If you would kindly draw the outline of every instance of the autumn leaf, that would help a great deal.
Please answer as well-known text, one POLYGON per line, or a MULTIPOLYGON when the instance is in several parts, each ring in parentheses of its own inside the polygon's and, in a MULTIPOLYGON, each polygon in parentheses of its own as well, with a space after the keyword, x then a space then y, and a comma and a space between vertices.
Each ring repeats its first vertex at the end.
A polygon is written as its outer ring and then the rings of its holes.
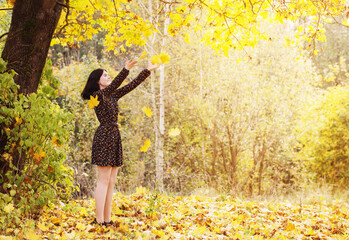
POLYGON ((124 214, 123 213, 123 212, 120 208, 116 207, 115 210, 113 210, 114 213, 119 216, 124 214))
POLYGON ((45 232, 49 230, 49 227, 46 226, 44 222, 40 222, 38 225, 38 227, 41 231, 45 232))
POLYGON ((148 149, 151 143, 152 142, 148 139, 145 139, 144 143, 142 147, 140 149, 141 152, 147 152, 148 149))
POLYGON ((174 128, 170 129, 168 133, 170 137, 174 137, 178 136, 181 132, 178 128, 174 128))
POLYGON ((167 64, 170 60, 170 58, 168 54, 163 52, 161 52, 159 56, 161 61, 163 64, 167 64))
POLYGON ((161 64, 162 62, 159 56, 160 55, 155 55, 151 57, 151 62, 153 65, 157 64, 161 64))
POLYGON ((93 97, 91 94, 90 99, 88 102, 89 108, 91 108, 91 109, 99 105, 98 96, 97 94, 96 97, 93 97))
POLYGON ((27 229, 25 233, 25 238, 29 240, 37 240, 41 239, 41 236, 36 234, 33 230, 29 229, 27 229))
POLYGON ((6 153, 2 154, 2 156, 5 160, 10 161, 12 160, 12 156, 8 153, 4 152, 6 153))
POLYGON ((41 149, 39 153, 35 153, 33 158, 36 160, 35 163, 38 164, 44 157, 45 159, 46 153, 41 149))
POLYGON ((8 4, 14 6, 16 0, 8 0, 8 4))
POLYGON ((151 109, 151 108, 144 106, 142 109, 142 110, 146 115, 147 117, 151 117, 153 114, 152 110, 151 109))
POLYGON ((86 225, 82 223, 78 222, 76 225, 76 228, 81 231, 84 231, 86 229, 86 225))
POLYGON ((15 126, 19 125, 23 122, 22 118, 18 117, 15 117, 16 122, 15 125, 15 126))

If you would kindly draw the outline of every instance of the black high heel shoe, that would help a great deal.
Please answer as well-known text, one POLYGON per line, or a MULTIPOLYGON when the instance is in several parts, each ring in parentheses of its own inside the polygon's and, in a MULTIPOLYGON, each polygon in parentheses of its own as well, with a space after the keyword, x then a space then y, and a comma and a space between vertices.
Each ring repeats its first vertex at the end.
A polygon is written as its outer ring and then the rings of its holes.
POLYGON ((107 227, 109 226, 113 226, 114 224, 114 222, 112 221, 108 221, 110 222, 104 222, 103 225, 107 227))
POLYGON ((104 221, 103 223, 98 223, 96 219, 96 218, 91 222, 89 223, 92 225, 96 225, 103 226, 104 225, 104 221))

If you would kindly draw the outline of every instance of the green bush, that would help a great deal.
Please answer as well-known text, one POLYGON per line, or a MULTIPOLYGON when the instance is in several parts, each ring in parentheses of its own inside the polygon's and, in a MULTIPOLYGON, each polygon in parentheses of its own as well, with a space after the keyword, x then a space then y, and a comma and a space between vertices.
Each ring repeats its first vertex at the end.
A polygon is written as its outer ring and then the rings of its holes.
POLYGON ((71 128, 70 123, 72 119, 72 114, 60 108, 58 104, 54 101, 58 82, 51 78, 52 69, 49 61, 46 67, 38 91, 28 95, 18 94, 19 86, 15 84, 13 79, 15 72, 8 73, 4 72, 6 68, 6 63, 0 58, 0 126, 2 126, 2 133, 6 133, 8 141, 4 153, 0 156, 0 161, 6 161, 4 164, 9 166, 9 170, 1 177, 0 181, 2 185, 0 196, 0 231, 6 229, 7 225, 20 224, 20 217, 27 216, 32 216, 40 212, 42 207, 57 199, 67 199, 73 191, 73 180, 72 176, 73 172, 71 168, 65 165, 66 154, 71 128), (13 157, 20 153, 20 161, 22 166, 19 170, 13 163, 13 157))

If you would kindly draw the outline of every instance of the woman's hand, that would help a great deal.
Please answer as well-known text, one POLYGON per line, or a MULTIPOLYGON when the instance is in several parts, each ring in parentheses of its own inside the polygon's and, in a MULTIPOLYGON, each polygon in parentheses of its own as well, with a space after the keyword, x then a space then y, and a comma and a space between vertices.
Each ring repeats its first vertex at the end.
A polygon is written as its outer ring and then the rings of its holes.
POLYGON ((125 63, 125 67, 127 70, 131 70, 137 63, 137 61, 135 60, 128 60, 128 58, 126 58, 125 63))
POLYGON ((159 64, 155 64, 155 65, 151 63, 151 62, 150 60, 147 68, 149 71, 152 71, 160 67, 160 65, 159 64))

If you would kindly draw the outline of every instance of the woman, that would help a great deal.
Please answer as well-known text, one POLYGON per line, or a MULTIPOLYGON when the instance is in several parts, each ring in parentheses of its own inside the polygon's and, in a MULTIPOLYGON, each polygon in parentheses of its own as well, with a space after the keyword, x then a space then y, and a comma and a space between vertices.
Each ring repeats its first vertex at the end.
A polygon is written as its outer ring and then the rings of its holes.
POLYGON ((97 97, 100 102, 95 108, 95 112, 100 123, 100 125, 96 131, 94 136, 92 148, 92 164, 97 165, 98 175, 97 185, 95 191, 96 217, 92 223, 107 226, 113 224, 111 220, 111 212, 113 192, 118 170, 123 164, 123 159, 121 138, 117 123, 119 110, 118 101, 120 98, 134 89, 140 84, 150 75, 151 71, 160 66, 149 63, 148 68, 143 70, 135 79, 125 86, 118 88, 127 76, 132 68, 136 65, 137 61, 126 59, 125 66, 113 81, 106 71, 102 69, 95 69, 90 75, 82 94, 83 99, 90 99, 90 96, 97 97))

